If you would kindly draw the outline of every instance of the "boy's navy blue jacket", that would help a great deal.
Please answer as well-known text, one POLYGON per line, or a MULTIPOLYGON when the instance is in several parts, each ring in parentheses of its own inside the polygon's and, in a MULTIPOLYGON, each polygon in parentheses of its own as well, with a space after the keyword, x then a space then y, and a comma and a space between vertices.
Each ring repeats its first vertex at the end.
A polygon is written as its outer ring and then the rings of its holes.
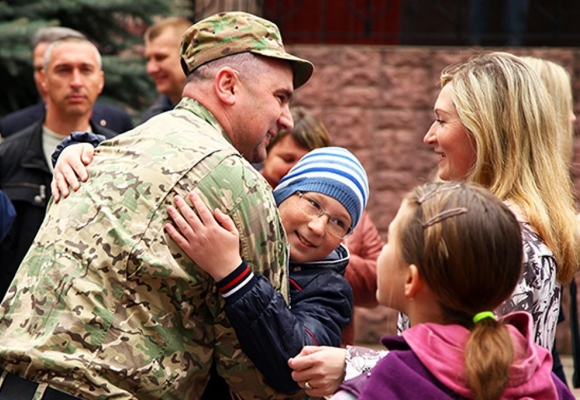
POLYGON ((226 313, 236 333, 244 351, 255 364, 272 386, 281 391, 291 393, 301 389, 291 377, 291 370, 287 363, 288 359, 297 355, 305 345, 322 346, 340 346, 342 332, 350 321, 353 309, 353 292, 344 275, 349 257, 348 250, 342 244, 323 260, 301 264, 290 262, 290 308, 265 277, 254 275, 244 262, 234 271, 216 284, 226 299, 226 313))

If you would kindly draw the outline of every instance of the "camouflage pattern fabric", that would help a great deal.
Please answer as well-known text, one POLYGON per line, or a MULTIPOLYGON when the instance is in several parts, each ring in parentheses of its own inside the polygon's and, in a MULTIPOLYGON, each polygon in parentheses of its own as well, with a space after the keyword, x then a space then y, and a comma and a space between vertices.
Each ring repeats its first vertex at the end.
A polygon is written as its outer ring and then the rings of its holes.
POLYGON ((0 307, 0 367, 37 382, 48 382, 52 387, 86 399, 199 399, 208 380, 208 372, 213 361, 234 392, 245 398, 287 398, 270 388, 256 368, 242 351, 224 312, 224 303, 212 279, 194 264, 166 234, 163 227, 170 220, 166 210, 176 195, 184 196, 195 188, 210 207, 219 207, 233 218, 241 236, 242 256, 255 272, 267 276, 276 289, 287 295, 287 242, 269 186, 261 176, 233 147, 214 117, 196 101, 186 98, 175 110, 156 117, 131 131, 103 143, 97 148, 93 162, 89 167, 90 179, 80 190, 50 207, 44 222, 0 307))
POLYGON ((181 52, 182 66, 186 76, 200 66, 211 61, 231 55, 246 52, 283 60, 290 62, 294 76, 294 89, 298 88, 308 81, 313 72, 313 65, 308 61, 289 54, 285 51, 280 32, 277 26, 269 21, 245 12, 223 12, 211 16, 196 23, 184 33, 181 44, 181 52))

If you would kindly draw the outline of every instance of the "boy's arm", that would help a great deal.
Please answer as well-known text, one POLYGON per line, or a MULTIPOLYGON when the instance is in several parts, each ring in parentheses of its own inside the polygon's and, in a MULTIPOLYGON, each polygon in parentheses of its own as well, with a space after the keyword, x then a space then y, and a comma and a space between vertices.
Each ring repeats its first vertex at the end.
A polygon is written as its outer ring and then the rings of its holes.
POLYGON ((290 310, 282 296, 265 277, 254 275, 250 268, 241 260, 239 253, 238 233, 229 217, 217 210, 212 214, 196 193, 191 193, 189 197, 197 213, 179 197, 174 198, 177 208, 169 207, 168 211, 176 226, 166 225, 167 232, 194 262, 213 277, 226 302, 226 315, 235 330, 243 350, 254 363, 272 386, 281 391, 290 393, 301 389, 291 378, 291 370, 287 364, 288 359, 298 354, 304 345, 317 345, 336 346, 340 345, 341 333, 351 319, 353 299, 352 291, 344 277, 332 272, 312 272, 306 276, 291 276, 292 292, 290 310))
POLYGON ((352 290, 343 277, 333 273, 320 273, 312 278, 300 292, 296 290, 296 284, 291 273, 291 308, 287 307, 282 297, 264 277, 255 277, 243 262, 234 272, 217 284, 226 300, 226 313, 236 333, 244 351, 264 375, 271 385, 282 392, 291 393, 301 389, 291 376, 292 370, 288 365, 288 359, 297 355, 305 345, 324 346, 339 346, 342 332, 350 320, 352 313, 352 290))

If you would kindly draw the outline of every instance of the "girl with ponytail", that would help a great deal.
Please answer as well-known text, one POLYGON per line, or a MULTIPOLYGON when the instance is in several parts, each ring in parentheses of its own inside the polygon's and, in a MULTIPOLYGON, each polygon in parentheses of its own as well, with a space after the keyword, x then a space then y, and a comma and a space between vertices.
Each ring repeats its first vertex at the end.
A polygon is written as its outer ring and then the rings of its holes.
POLYGON ((523 261, 520 224, 510 209, 487 190, 472 183, 440 182, 419 186, 406 197, 389 228, 387 243, 377 261, 378 284, 377 299, 383 305, 397 309, 409 317, 411 328, 402 332, 402 336, 385 336, 382 341, 389 351, 370 371, 344 383, 332 399, 403 399, 418 398, 441 399, 573 399, 571 392, 551 371, 552 366, 550 352, 535 343, 532 316, 519 311, 497 319, 493 311, 511 295, 521 277, 523 261))

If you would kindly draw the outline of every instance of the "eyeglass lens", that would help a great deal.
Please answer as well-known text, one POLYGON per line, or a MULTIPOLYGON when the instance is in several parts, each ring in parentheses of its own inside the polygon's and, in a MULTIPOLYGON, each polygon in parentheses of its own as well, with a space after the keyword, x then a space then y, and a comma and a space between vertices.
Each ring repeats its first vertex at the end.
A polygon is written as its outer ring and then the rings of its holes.
POLYGON ((324 215, 328 215, 327 230, 332 234, 340 238, 344 238, 350 233, 351 229, 348 223, 342 219, 327 212, 322 205, 321 205, 313 198, 301 192, 297 192, 299 199, 298 204, 301 210, 312 218, 319 218, 324 215))

